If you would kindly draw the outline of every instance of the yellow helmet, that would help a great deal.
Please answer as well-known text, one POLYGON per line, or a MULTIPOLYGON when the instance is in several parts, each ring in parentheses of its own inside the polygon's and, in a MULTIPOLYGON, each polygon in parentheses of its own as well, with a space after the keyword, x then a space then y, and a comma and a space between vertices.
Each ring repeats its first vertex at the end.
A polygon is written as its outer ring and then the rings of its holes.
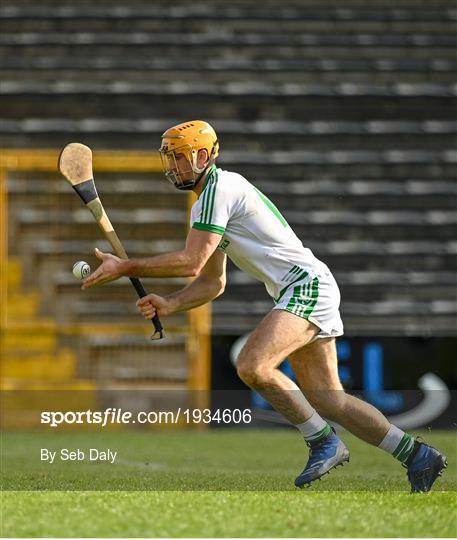
POLYGON ((206 170, 213 165, 219 152, 219 145, 216 133, 210 124, 204 121, 198 120, 185 122, 172 127, 165 131, 162 136, 162 143, 159 150, 164 168, 165 175, 178 189, 185 190, 189 190, 196 186, 206 170), (184 154, 191 168, 187 171, 178 170, 176 154, 184 154), (205 148, 210 159, 202 167, 198 167, 198 151, 205 148), (187 176, 184 180, 183 176, 187 176))

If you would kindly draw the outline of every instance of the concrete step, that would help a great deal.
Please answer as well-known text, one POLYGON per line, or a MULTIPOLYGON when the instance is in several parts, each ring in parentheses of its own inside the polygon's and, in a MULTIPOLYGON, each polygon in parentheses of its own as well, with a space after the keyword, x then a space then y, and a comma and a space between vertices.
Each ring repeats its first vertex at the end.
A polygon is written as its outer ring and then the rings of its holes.
POLYGON ((174 19, 183 21, 194 20, 216 20, 220 22, 226 20, 253 20, 260 21, 305 20, 344 21, 350 20, 365 21, 438 21, 455 19, 455 4, 449 0, 436 0, 431 8, 431 3, 405 0, 395 2, 391 0, 372 1, 369 6, 361 0, 345 2, 344 7, 336 7, 334 2, 310 0, 289 0, 278 5, 274 0, 266 0, 261 4, 237 0, 232 1, 229 6, 225 1, 217 0, 209 4, 196 4, 180 1, 173 5, 142 2, 138 0, 127 5, 114 6, 105 0, 100 0, 95 6, 84 0, 75 5, 67 1, 46 0, 38 5, 30 0, 17 0, 13 4, 10 0, 3 5, 2 18, 64 19, 81 18, 85 19, 98 18, 114 20, 119 19, 133 20, 150 18, 165 21, 174 19))
MULTIPOLYGON (((21 378, 5 377, 0 380, 0 388, 2 392, 1 424, 4 429, 12 429, 43 428, 40 422, 42 411, 75 411, 96 410, 99 403, 98 388, 93 381, 85 380, 69 380, 71 381, 39 379, 28 380, 21 378)), ((63 429, 75 427, 63 425, 63 429)))
MULTIPOLYGON (((328 61, 328 68, 316 70, 308 69, 304 70, 298 69, 293 70, 284 68, 267 69, 255 68, 251 70, 245 69, 196 69, 191 71, 167 69, 150 69, 146 67, 140 67, 134 71, 125 67, 121 69, 89 67, 89 66, 72 69, 68 67, 53 69, 47 67, 39 68, 15 68, 6 64, 2 69, 4 79, 11 81, 21 81, 32 73, 35 81, 46 81, 57 79, 63 84, 70 83, 76 79, 81 80, 98 82, 123 80, 127 81, 147 83, 161 83, 165 84, 171 80, 181 80, 185 71, 187 82, 196 82, 209 78, 216 83, 223 84, 250 79, 254 80, 260 76, 267 82, 277 84, 286 80, 290 83, 299 84, 344 84, 349 80, 354 83, 363 84, 369 79, 372 83, 383 84, 393 84, 398 83, 400 77, 403 84, 433 83, 438 84, 453 84, 455 70, 451 69, 452 65, 447 58, 435 58, 430 61, 431 69, 418 70, 410 69, 395 70, 381 67, 391 65, 390 60, 380 60, 378 69, 362 70, 346 70, 333 68, 333 60, 328 61)), ((32 56, 30 62, 34 62, 32 56)), ((82 64, 87 63, 83 59, 82 64)), ((111 64, 108 60, 107 65, 111 64)))
MULTIPOLYGON (((443 270, 453 265, 457 252, 457 242, 453 241, 443 242, 406 241, 402 242, 356 242, 328 241, 318 242, 307 242, 306 246, 313 250, 317 257, 330 261, 330 266, 349 268, 353 265, 355 270, 366 268, 379 269, 386 265, 393 270, 412 269, 420 267, 424 270, 436 270, 443 264, 443 270)), ((60 250, 58 244, 46 241, 35 247, 35 252, 30 254, 30 259, 40 282, 44 281, 48 275, 62 273, 69 275, 69 270, 77 257, 77 253, 92 253, 92 246, 86 248, 84 242, 70 243, 66 251, 60 250)), ((129 252, 132 257, 152 256, 161 252, 174 251, 173 247, 159 251, 148 251, 145 243, 129 245, 129 252)))
MULTIPOLYGON (((59 87, 56 83, 13 83, 7 91, 7 81, 3 81, 0 99, 3 119, 18 120, 33 118, 62 118, 80 120, 88 118, 112 118, 121 115, 133 120, 144 118, 144 111, 148 109, 148 116, 160 119, 173 117, 188 118, 188 100, 192 100, 192 115, 197 118, 218 118, 228 120, 241 117, 248 121, 291 120, 307 122, 311 121, 372 120, 414 120, 432 118, 439 120, 448 120, 453 117, 455 93, 452 85, 421 85, 406 83, 402 86, 394 82, 370 88, 360 84, 331 83, 320 85, 291 83, 289 88, 282 83, 266 85, 263 92, 252 90, 241 80, 239 85, 223 83, 191 89, 192 85, 177 82, 171 85, 147 85, 136 86, 130 83, 123 85, 94 83, 85 87, 66 83, 59 87)), ((31 133, 27 140, 31 147, 39 147, 40 139, 31 133)), ((132 137, 128 148, 138 148, 136 137, 132 137)), ((5 146, 12 145, 3 135, 5 146)))
POLYGON ((124 335, 115 337, 99 336, 86 339, 83 345, 85 349, 85 358, 83 375, 103 384, 119 382, 130 382, 139 381, 143 383, 156 381, 185 383, 189 377, 190 366, 188 365, 186 351, 186 339, 184 335, 178 336, 168 336, 166 340, 151 344, 151 340, 137 336, 124 335), (125 362, 128 356, 129 361, 125 362), (167 361, 163 361, 166 356, 167 361))
MULTIPOLYGON (((102 302, 88 302, 84 300, 78 301, 73 304, 71 313, 66 313, 67 317, 71 317, 73 322, 83 323, 124 324, 143 324, 146 332, 149 327, 152 333, 153 328, 152 323, 142 318, 134 302, 130 303, 115 301, 111 301, 108 297, 107 300, 102 302)), ((162 321, 166 328, 185 328, 187 324, 187 317, 186 313, 182 312, 171 315, 162 321)))
POLYGON ((77 375, 76 357, 72 351, 67 349, 60 349, 55 355, 41 354, 30 354, 7 353, 2 360, 1 374, 3 378, 30 380, 61 381, 67 381, 75 379, 77 375))
MULTIPOLYGON (((455 336, 455 315, 436 315, 429 317, 424 317, 423 312, 412 314, 390 314, 378 315, 371 313, 368 309, 357 315, 353 315, 342 312, 346 336, 367 336, 371 337, 378 336, 411 336, 428 338, 432 337, 444 337, 455 336)), ((240 335, 253 330, 265 316, 266 311, 258 314, 250 314, 246 313, 229 316, 213 314, 213 335, 240 335)))
MULTIPOLYGON (((214 20, 202 17, 188 17, 184 19, 165 15, 170 10, 154 11, 150 16, 134 11, 116 15, 115 11, 107 9, 104 16, 83 16, 82 12, 59 13, 59 9, 49 10, 34 5, 24 10, 17 9, 14 4, 0 10, 0 24, 9 32, 131 32, 133 26, 137 32, 162 33, 165 26, 172 33, 214 33, 214 20)), ((420 18, 394 19, 367 17, 363 19, 347 14, 344 18, 344 10, 339 11, 341 17, 332 19, 332 12, 327 13, 327 17, 316 8, 306 18, 258 19, 248 17, 240 18, 219 18, 217 22, 221 32, 234 34, 257 33, 276 33, 281 32, 286 35, 307 33, 324 35, 339 33, 374 35, 385 34, 453 34, 455 27, 455 19, 451 11, 447 11, 447 18, 425 20, 420 18)), ((451 2, 445 7, 437 8, 443 10, 455 7, 451 2)), ((339 12, 334 12, 337 17, 339 12)))
POLYGON ((8 293, 6 308, 8 320, 11 321, 17 321, 35 319, 38 312, 40 301, 40 295, 38 292, 22 293, 16 293, 8 293))
POLYGON ((31 94, 41 95, 45 94, 62 95, 74 94, 89 95, 132 96, 137 95, 160 96, 203 96, 207 98, 222 96, 228 96, 239 99, 252 96, 276 98, 283 97, 297 97, 301 98, 315 96, 324 97, 333 96, 384 97, 441 97, 446 98, 455 97, 457 93, 455 85, 427 83, 405 84, 400 81, 395 84, 371 84, 367 81, 362 83, 321 84, 279 83, 259 83, 258 79, 234 81, 228 84, 208 82, 174 81, 168 84, 148 82, 110 80, 106 81, 83 81, 77 80, 61 82, 57 80, 38 81, 29 78, 18 81, 12 80, 3 80, 1 93, 5 96, 19 94, 31 94))
MULTIPOLYGON (((457 142, 457 123, 450 121, 394 122, 339 122, 319 121, 302 124, 297 122, 258 122, 249 127, 240 122, 238 130, 235 122, 227 127, 223 120, 213 125, 217 131, 224 151, 242 148, 253 151, 260 150, 264 152, 277 151, 287 151, 304 148, 308 150, 384 150, 389 150, 394 145, 399 151, 420 146, 428 150, 438 150, 457 142)), ((39 132, 42 144, 49 147, 58 146, 63 137, 70 139, 84 138, 86 144, 95 145, 102 138, 105 142, 118 143, 120 148, 129 144, 135 132, 135 143, 145 146, 153 140, 159 144, 164 128, 164 121, 145 121, 106 119, 77 121, 62 119, 51 120, 36 118, 24 120, 0 119, 0 134, 10 140, 15 136, 20 140, 28 135, 32 136, 39 132)), ((99 188, 99 192, 104 195, 103 200, 106 205, 121 206, 128 204, 138 205, 138 201, 134 201, 135 193, 116 194, 114 185, 119 186, 119 182, 108 188, 112 195, 111 199, 106 199, 106 189, 99 188)), ((171 189, 169 194, 156 193, 152 201, 157 206, 173 206, 177 199, 171 189)), ((163 183, 163 178, 157 175, 159 186, 149 179, 142 182, 150 193, 157 192, 163 183)), ((72 192, 62 184, 57 186, 57 191, 62 192, 58 202, 68 199, 72 192)), ((30 190, 38 189, 31 185, 30 190)))
POLYGON ((7 327, 3 331, 1 339, 2 350, 4 354, 23 353, 28 353, 35 352, 38 354, 54 354, 57 347, 57 332, 55 320, 46 319, 48 320, 30 321, 23 320, 14 322, 9 322, 7 327))
MULTIPOLYGON (((96 311, 100 308, 96 305, 106 302, 117 302, 123 307, 117 311, 123 311, 137 316, 137 323, 141 323, 142 319, 136 307, 138 297, 129 280, 124 278, 102 287, 98 287, 85 291, 81 291, 79 282, 68 272, 66 273, 56 272, 51 280, 43 288, 43 301, 41 313, 48 316, 53 316, 60 322, 75 321, 75 309, 78 303, 85 302, 91 304, 96 311)), ((185 287, 188 282, 185 278, 171 278, 167 279, 141 279, 146 291, 162 295, 170 294, 185 287)), ((181 318, 178 314, 176 318, 181 318)))
POLYGON ((221 45, 213 49, 206 63, 201 60, 210 45, 194 45, 189 52, 186 44, 171 49, 165 45, 130 45, 128 53, 124 46, 118 45, 113 37, 113 43, 104 45, 73 45, 64 43, 53 45, 9 45, 0 43, 1 57, 12 58, 1 64, 3 69, 27 69, 33 60, 33 54, 40 55, 41 60, 30 70, 34 72, 54 66, 56 70, 61 69, 71 69, 72 65, 80 69, 95 70, 112 69, 116 66, 127 71, 142 67, 147 71, 189 72, 195 70, 205 73, 229 71, 233 77, 238 71, 245 79, 251 71, 254 75, 257 71, 294 73, 302 68, 303 72, 365 72, 367 77, 373 72, 394 71, 400 78, 401 66, 405 67, 405 72, 422 72, 426 77, 427 67, 433 72, 448 71, 452 65, 454 44, 434 48, 418 47, 397 48, 384 46, 372 47, 309 46, 260 46, 256 47, 221 45), (151 56, 161 57, 168 54, 169 60, 160 62, 151 60, 151 56), (129 55, 137 58, 130 69, 127 65, 129 55), (406 53, 412 58, 409 64, 404 64, 404 57, 406 53), (185 63, 179 59, 189 54, 189 62, 185 63), (73 56, 66 68, 64 60, 73 56))
POLYGON ((6 269, 7 289, 10 294, 18 291, 22 280, 22 267, 21 263, 20 258, 16 257, 8 257, 8 259, 6 262, 6 269))

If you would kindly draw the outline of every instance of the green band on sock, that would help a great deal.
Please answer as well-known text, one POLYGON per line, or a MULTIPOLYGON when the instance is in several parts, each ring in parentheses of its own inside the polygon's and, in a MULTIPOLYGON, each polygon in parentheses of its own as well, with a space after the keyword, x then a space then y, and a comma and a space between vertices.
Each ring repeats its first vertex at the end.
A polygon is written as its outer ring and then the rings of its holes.
POLYGON ((316 442, 326 438, 332 432, 331 427, 328 423, 323 429, 309 437, 305 439, 309 442, 316 442))
POLYGON ((414 437, 406 432, 405 434, 397 447, 392 454, 395 458, 401 462, 403 462, 408 458, 412 451, 414 447, 414 437))

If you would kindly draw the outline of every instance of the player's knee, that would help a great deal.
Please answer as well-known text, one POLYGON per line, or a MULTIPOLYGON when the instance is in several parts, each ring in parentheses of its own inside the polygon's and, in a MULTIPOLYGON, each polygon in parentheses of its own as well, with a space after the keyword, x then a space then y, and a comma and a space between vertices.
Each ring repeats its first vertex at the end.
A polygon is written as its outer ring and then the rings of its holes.
POLYGON ((247 362, 237 362, 237 373, 241 380, 250 387, 253 387, 256 382, 256 374, 255 370, 253 366, 247 362))
POLYGON ((263 386, 267 383, 268 379, 268 371, 261 366, 249 361, 242 361, 237 363, 237 371, 238 375, 243 382, 252 388, 258 388, 263 386))

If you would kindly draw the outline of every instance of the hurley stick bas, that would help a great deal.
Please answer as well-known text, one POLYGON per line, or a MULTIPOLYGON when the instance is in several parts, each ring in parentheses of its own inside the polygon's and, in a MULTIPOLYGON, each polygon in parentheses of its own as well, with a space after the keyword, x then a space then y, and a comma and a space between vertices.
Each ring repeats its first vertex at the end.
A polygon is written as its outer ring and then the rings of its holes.
MULTIPOLYGON (((61 173, 70 184, 83 201, 94 217, 117 256, 123 259, 128 259, 127 254, 108 217, 105 211, 98 195, 94 180, 92 161, 92 152, 89 147, 80 143, 70 143, 64 147, 59 157, 58 164, 58 168, 61 173)), ((156 312, 152 320, 155 332, 150 338, 155 340, 164 338, 163 327, 156 312)), ((141 282, 138 278, 129 278, 140 298, 148 296, 141 282)))

